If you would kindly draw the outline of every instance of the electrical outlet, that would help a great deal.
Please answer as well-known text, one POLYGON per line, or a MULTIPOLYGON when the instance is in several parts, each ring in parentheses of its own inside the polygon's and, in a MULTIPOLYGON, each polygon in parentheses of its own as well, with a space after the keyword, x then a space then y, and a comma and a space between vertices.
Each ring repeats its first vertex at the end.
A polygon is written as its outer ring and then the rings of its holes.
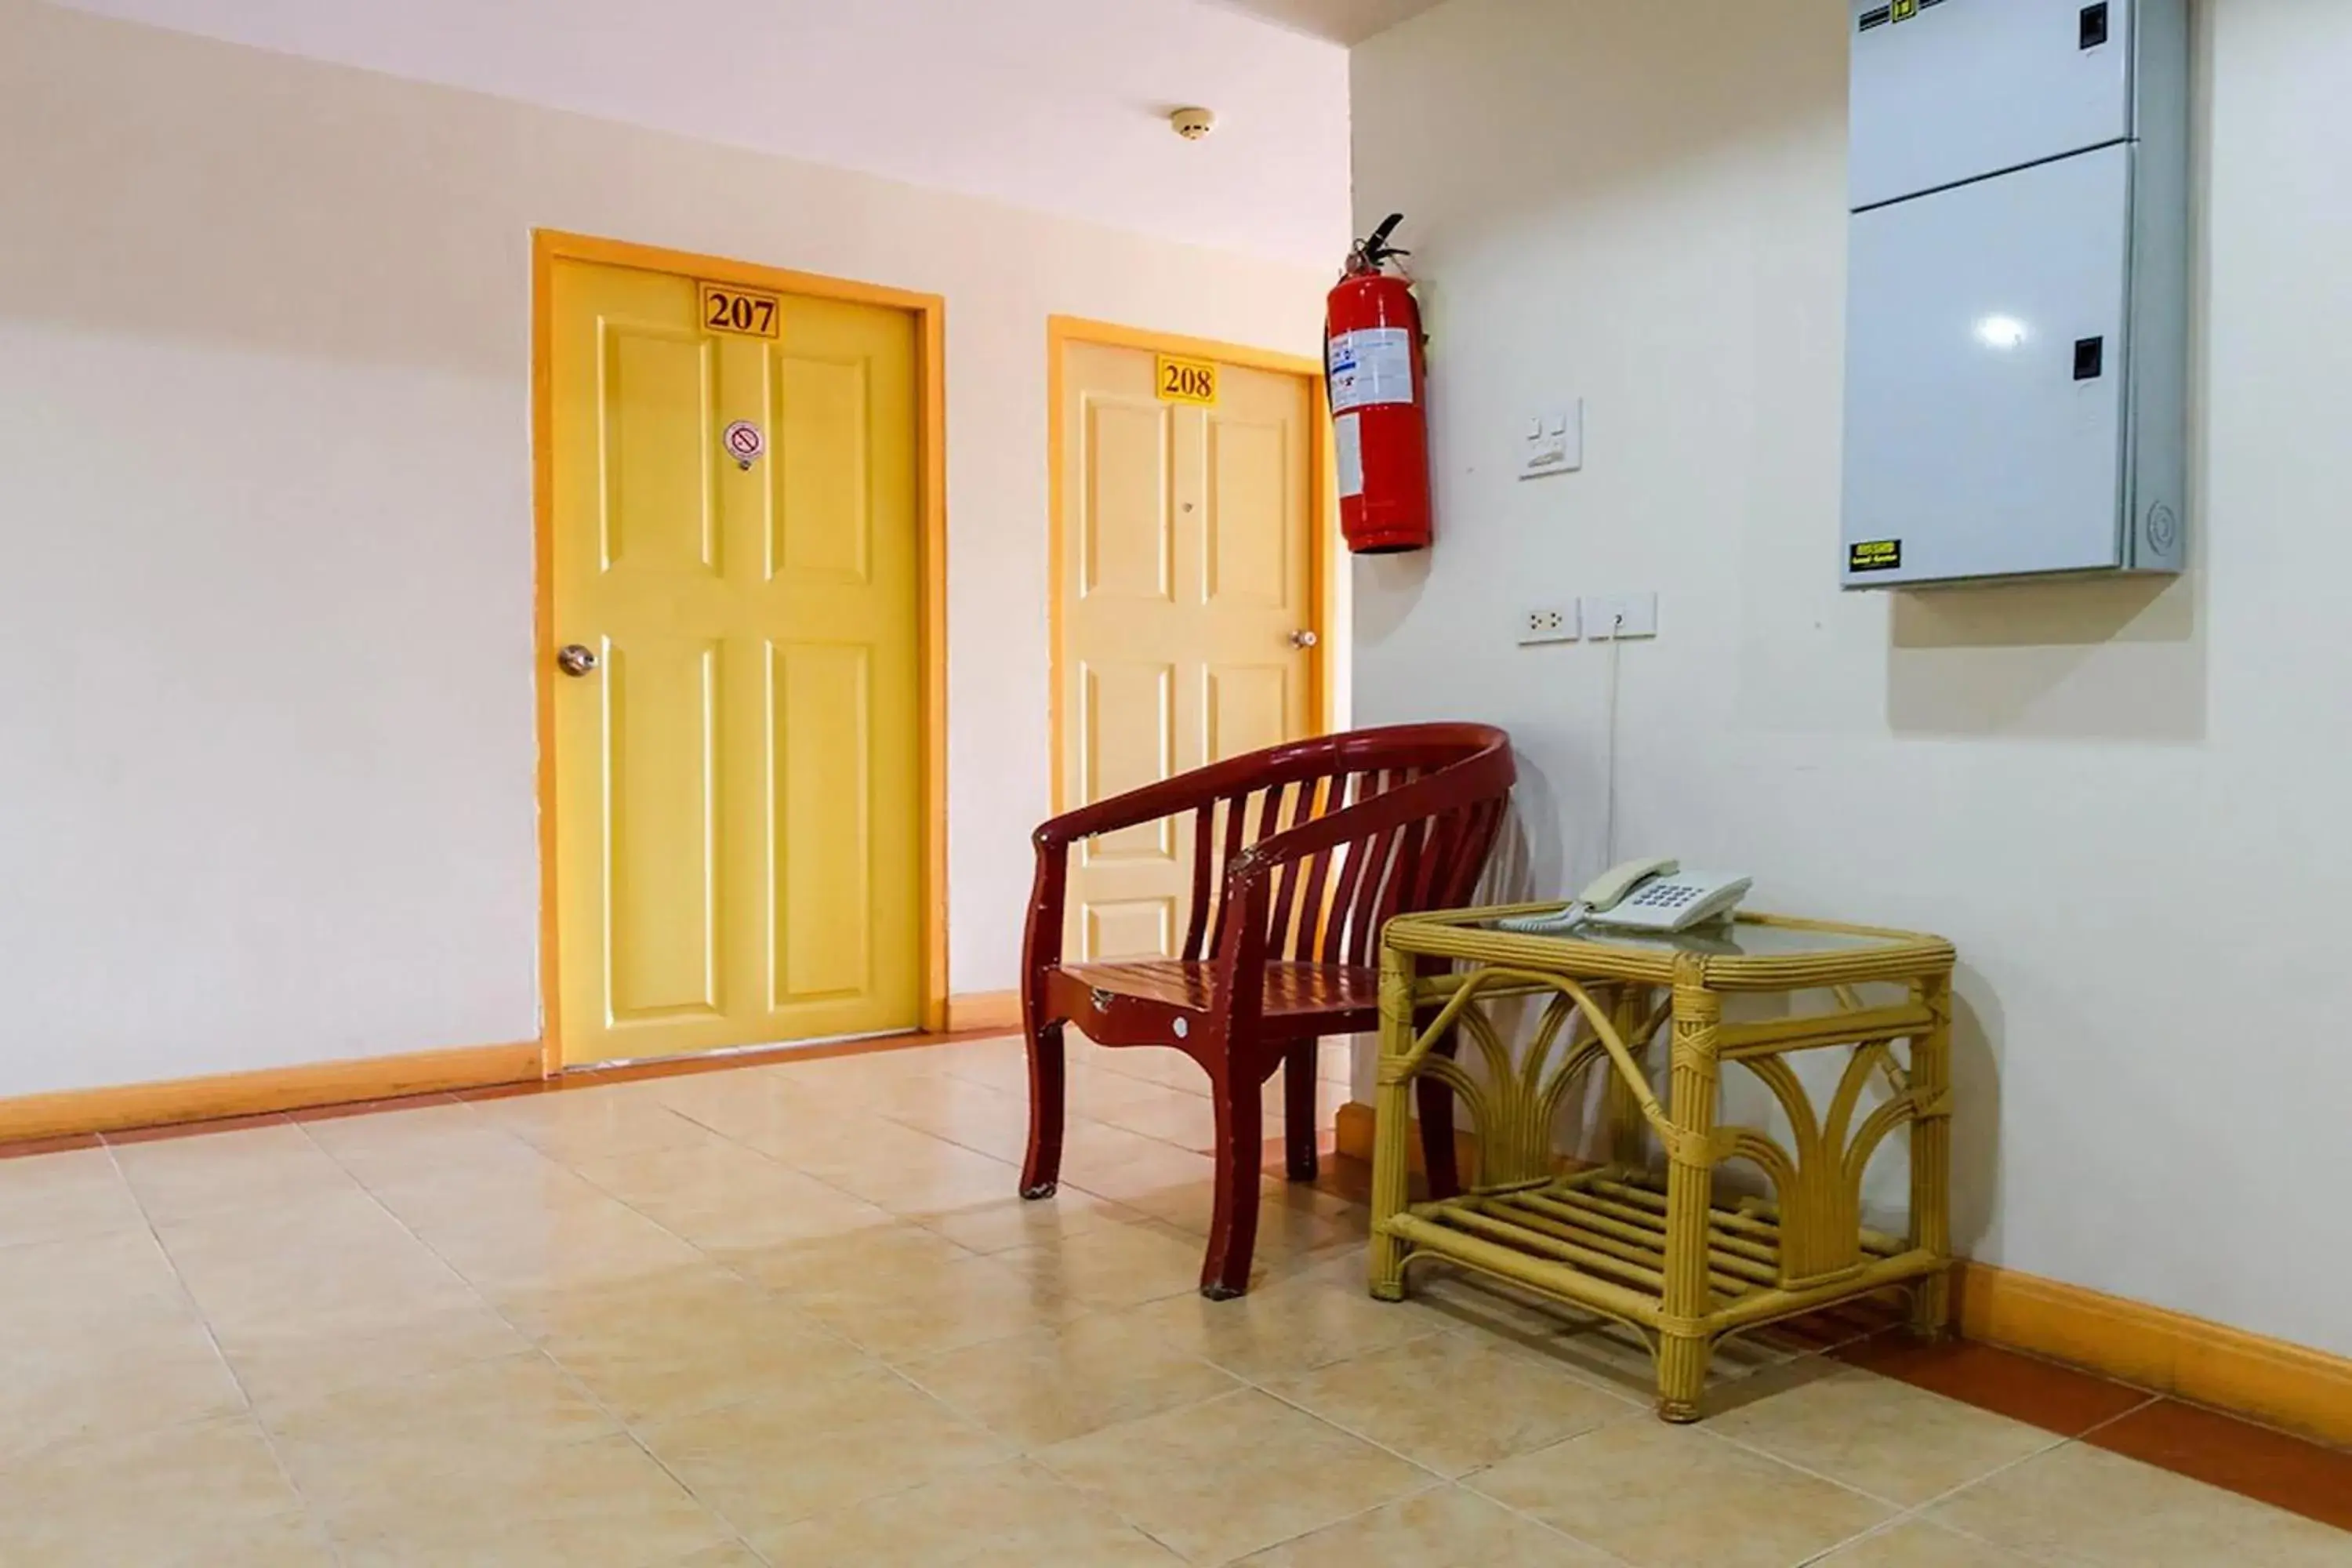
POLYGON ((1577 601, 1570 600, 1561 605, 1535 607, 1523 611, 1519 618, 1518 643, 1523 646, 1577 641, 1580 634, 1577 601))
POLYGON ((1581 601, 1581 619, 1592 640, 1654 637, 1658 632, 1658 595, 1654 592, 1585 596, 1581 601))

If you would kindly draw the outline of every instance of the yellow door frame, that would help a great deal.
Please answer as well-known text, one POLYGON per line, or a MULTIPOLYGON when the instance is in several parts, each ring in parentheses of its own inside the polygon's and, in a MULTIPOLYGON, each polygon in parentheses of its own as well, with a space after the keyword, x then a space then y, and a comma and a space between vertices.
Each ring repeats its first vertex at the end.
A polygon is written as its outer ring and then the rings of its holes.
POLYGON ((1308 382, 1313 410, 1310 421, 1310 560, 1309 603, 1318 641, 1309 660, 1308 710, 1318 729, 1328 729, 1334 720, 1330 709, 1334 575, 1329 559, 1336 538, 1336 489, 1324 366, 1313 358, 1216 341, 1058 314, 1048 317, 1049 613, 1051 802, 1056 815, 1069 808, 1064 780, 1067 718, 1064 682, 1068 644, 1064 596, 1067 523, 1064 476, 1066 434, 1064 415, 1064 366, 1067 344, 1082 342, 1210 359, 1245 368, 1298 376, 1308 382))
POLYGON ((551 279, 555 262, 570 260, 732 283, 782 293, 906 310, 916 317, 919 330, 919 712, 923 819, 920 823, 923 928, 921 1027, 936 1032, 945 1026, 947 1009, 946 740, 946 468, 943 297, 619 240, 541 229, 532 235, 532 403, 535 554, 535 658, 541 885, 541 1069, 551 1079, 563 1071, 558 968, 554 767, 553 530, 551 363, 551 279))

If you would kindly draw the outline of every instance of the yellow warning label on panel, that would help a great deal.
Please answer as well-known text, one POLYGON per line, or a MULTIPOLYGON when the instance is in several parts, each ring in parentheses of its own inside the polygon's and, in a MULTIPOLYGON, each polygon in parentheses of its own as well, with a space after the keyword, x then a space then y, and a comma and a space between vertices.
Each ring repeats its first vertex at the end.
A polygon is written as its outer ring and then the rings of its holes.
POLYGON ((1892 0, 1890 10, 1892 22, 1900 23, 1915 18, 1920 10, 1920 0, 1892 0))
POLYGON ((1156 356, 1155 382, 1158 398, 1162 401, 1213 405, 1218 402, 1218 366, 1213 362, 1160 354, 1156 356))
POLYGON ((1898 539, 1853 542, 1850 545, 1848 570, 1853 572, 1870 572, 1899 569, 1902 563, 1902 543, 1898 539))
POLYGON ((733 286, 704 281, 699 286, 700 315, 703 327, 709 331, 776 339, 780 336, 780 297, 773 294, 738 289, 733 286))

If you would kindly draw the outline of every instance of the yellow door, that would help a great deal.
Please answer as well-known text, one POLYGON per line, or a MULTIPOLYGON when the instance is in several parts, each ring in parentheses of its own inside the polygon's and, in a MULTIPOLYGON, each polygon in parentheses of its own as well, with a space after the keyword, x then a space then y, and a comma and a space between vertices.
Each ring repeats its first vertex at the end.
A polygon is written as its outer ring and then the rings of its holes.
MULTIPOLYGON (((1163 368, 1150 351, 1071 341, 1063 348, 1061 478, 1065 528, 1062 564, 1062 800, 1075 806, 1219 760, 1312 733, 1315 663, 1313 383, 1306 376, 1220 364, 1213 405, 1161 398, 1163 368)), ((1079 846, 1072 868, 1066 952, 1096 959, 1169 953, 1183 938, 1190 894, 1190 820, 1136 827, 1079 846)))
POLYGON ((550 327, 553 642, 571 655, 554 687, 559 1022, 565 1061, 576 1064, 915 1027, 920 1011, 917 324, 908 311, 755 291, 742 307, 683 276, 559 260, 552 268, 550 327))

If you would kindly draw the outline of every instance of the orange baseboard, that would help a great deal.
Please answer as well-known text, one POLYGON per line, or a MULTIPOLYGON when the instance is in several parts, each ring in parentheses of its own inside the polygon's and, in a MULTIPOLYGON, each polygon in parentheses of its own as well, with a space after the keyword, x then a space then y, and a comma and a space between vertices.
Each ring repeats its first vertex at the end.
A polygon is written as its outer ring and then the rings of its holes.
POLYGON ((2352 1360, 2151 1305, 1990 1265, 1966 1262, 1959 1272, 1958 1307, 1961 1335, 2085 1368, 2126 1383, 2242 1415, 2337 1445, 2352 1446, 2352 1360))
POLYGON ((392 1057, 351 1059, 257 1071, 37 1095, 0 1101, 0 1143, 208 1121, 538 1079, 541 1077, 541 1044, 533 1042, 436 1050, 392 1057))
MULTIPOLYGON (((2352 1446, 2352 1360, 2091 1289, 1990 1265, 1963 1260, 1958 1274, 1958 1317, 1962 1337, 2071 1364, 2134 1385, 2237 1414, 2337 1445, 2352 1446)), ((1368 1162, 1371 1156, 1376 1121, 1373 1107, 1351 1101, 1339 1107, 1336 1121, 1336 1152, 1368 1162)), ((1475 1132, 1460 1138, 1475 1146, 1475 1132)))
MULTIPOLYGON (((1350 1100, 1339 1106, 1335 1121, 1335 1153, 1369 1163, 1372 1158, 1376 1117, 1373 1107, 1350 1100)), ((1474 1177, 1476 1170, 1477 1142, 1475 1132, 1457 1129, 1455 1136, 1457 1165, 1465 1181, 1474 1177)), ((1424 1164, 1421 1142, 1416 1135, 1408 1146, 1408 1170, 1421 1172, 1424 1164)))
POLYGON ((1021 1027, 1021 1000, 1016 990, 950 995, 947 1002, 946 1029, 950 1034, 988 1029, 1016 1031, 1021 1027))

